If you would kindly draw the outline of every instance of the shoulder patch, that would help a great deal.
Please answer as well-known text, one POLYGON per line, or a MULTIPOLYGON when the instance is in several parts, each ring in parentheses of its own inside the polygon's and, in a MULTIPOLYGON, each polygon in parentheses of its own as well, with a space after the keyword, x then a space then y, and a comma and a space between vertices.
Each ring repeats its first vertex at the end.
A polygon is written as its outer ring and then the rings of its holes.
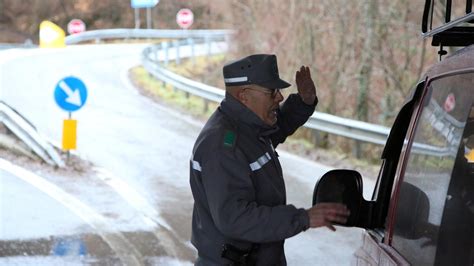
POLYGON ((235 132, 228 130, 227 130, 224 135, 224 139, 223 144, 225 147, 233 148, 235 144, 236 139, 236 135, 235 132))

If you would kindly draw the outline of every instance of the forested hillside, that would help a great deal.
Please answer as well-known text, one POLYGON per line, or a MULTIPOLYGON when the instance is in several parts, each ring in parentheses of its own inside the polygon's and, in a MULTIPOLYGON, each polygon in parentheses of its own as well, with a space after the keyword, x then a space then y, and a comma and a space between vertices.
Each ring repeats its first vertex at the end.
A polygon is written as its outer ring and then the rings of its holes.
MULTIPOLYGON (((233 29, 237 32, 232 43, 232 51, 228 58, 240 57, 252 53, 277 53, 281 76, 293 82, 294 71, 302 64, 310 65, 318 85, 321 102, 317 110, 342 116, 380 124, 390 124, 408 92, 417 82, 428 65, 436 60, 436 50, 420 37, 420 24, 423 5, 422 1, 394 0, 362 0, 358 1, 336 0, 228 0, 224 1, 210 0, 163 0, 152 10, 153 28, 179 29, 175 21, 176 12, 183 7, 191 8, 195 16, 195 22, 191 29, 220 28, 233 29)), ((128 0, 0 0, 0 42, 23 42, 27 39, 38 42, 38 25, 43 20, 50 20, 64 28, 72 18, 79 18, 86 22, 88 30, 108 28, 134 28, 134 13, 128 0)), ((141 10, 141 28, 145 27, 145 10, 141 10)))

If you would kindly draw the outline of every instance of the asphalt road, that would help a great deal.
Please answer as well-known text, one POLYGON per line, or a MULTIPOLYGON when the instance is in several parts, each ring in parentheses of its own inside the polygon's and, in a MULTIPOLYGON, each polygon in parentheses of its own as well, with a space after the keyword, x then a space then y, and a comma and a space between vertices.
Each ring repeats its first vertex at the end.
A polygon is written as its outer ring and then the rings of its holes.
MULTIPOLYGON (((59 143, 61 139, 62 122, 68 115, 54 103, 53 92, 57 82, 64 77, 72 75, 81 78, 89 89, 88 101, 82 109, 73 113, 72 117, 78 120, 78 154, 96 165, 94 180, 117 198, 118 209, 124 209, 126 213, 132 213, 136 219, 120 219, 125 225, 116 230, 125 233, 144 231, 149 234, 134 237, 144 238, 142 242, 158 240, 157 256, 147 261, 152 264, 169 264, 159 257, 174 257, 179 259, 178 264, 193 260, 195 252, 189 242, 192 205, 192 199, 188 179, 188 167, 193 143, 202 126, 202 122, 157 104, 137 93, 128 80, 127 72, 130 67, 139 64, 140 54, 145 45, 87 45, 54 50, 32 50, 16 52, 6 56, 0 55, 0 98, 14 107, 35 124, 41 133, 59 143)), ((352 253, 359 243, 361 230, 353 228, 338 228, 336 234, 324 228, 313 229, 287 240, 286 251, 289 265, 349 265, 352 253)), ((309 207, 315 182, 329 168, 280 151, 287 186, 288 202, 299 207, 309 207)), ((105 212, 103 204, 96 204, 87 197, 78 199, 103 217, 105 212)), ((18 228, 18 238, 22 239, 32 233, 18 228)), ((141 255, 150 253, 138 245, 137 252, 141 255)), ((114 222, 114 215, 105 215, 108 222, 114 222)), ((29 208, 28 203, 18 200, 22 208, 29 208)), ((369 194, 373 184, 369 183, 364 185, 369 194)), ((18 182, 8 175, 8 184, 18 182)), ((92 227, 91 233, 98 235, 97 228, 92 227)), ((68 186, 64 181, 58 185, 68 186)), ((118 258, 123 262, 128 258, 118 258)), ((59 213, 64 208, 58 208, 59 213)))

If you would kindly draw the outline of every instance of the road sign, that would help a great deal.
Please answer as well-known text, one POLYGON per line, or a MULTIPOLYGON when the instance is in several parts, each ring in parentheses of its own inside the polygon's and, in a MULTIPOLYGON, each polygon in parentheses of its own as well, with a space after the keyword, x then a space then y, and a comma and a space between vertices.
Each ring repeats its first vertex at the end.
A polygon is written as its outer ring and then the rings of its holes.
POLYGON ((82 20, 78 19, 73 19, 68 23, 67 28, 67 30, 70 35, 75 34, 83 32, 86 30, 86 26, 84 22, 82 20))
POLYGON ((131 4, 132 8, 151 8, 158 4, 159 2, 159 0, 131 0, 131 4))
POLYGON ((446 112, 450 112, 454 109, 456 105, 456 101, 455 97, 453 93, 449 93, 447 97, 444 104, 444 109, 446 112))
POLYGON ((65 47, 65 32, 57 25, 49 21, 43 21, 40 25, 40 29, 39 33, 40 39, 40 47, 43 48, 54 48, 65 47))
POLYGON ((69 76, 60 80, 55 88, 54 94, 55 100, 59 107, 66 111, 71 112, 79 110, 85 103, 87 99, 87 90, 85 84, 79 79, 73 76, 69 76))
POLYGON ((194 19, 193 13, 190 9, 184 8, 179 10, 176 16, 176 21, 179 26, 184 29, 186 29, 190 27, 193 23, 193 19, 194 19))
POLYGON ((65 150, 71 150, 76 149, 77 137, 77 120, 69 119, 67 119, 63 121, 63 128, 62 145, 62 149, 65 150))

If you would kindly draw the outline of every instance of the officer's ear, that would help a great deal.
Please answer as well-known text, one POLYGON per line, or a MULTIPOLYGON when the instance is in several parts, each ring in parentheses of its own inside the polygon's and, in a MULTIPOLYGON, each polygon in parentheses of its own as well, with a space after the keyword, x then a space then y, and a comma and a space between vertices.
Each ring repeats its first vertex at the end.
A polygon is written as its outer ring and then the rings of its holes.
POLYGON ((237 90, 236 97, 240 102, 244 104, 248 102, 248 97, 249 97, 247 93, 248 90, 245 88, 239 88, 241 89, 237 90))
POLYGON ((249 99, 248 90, 243 86, 227 86, 226 89, 226 91, 230 94, 236 99, 240 102, 245 105, 248 101, 249 99))

